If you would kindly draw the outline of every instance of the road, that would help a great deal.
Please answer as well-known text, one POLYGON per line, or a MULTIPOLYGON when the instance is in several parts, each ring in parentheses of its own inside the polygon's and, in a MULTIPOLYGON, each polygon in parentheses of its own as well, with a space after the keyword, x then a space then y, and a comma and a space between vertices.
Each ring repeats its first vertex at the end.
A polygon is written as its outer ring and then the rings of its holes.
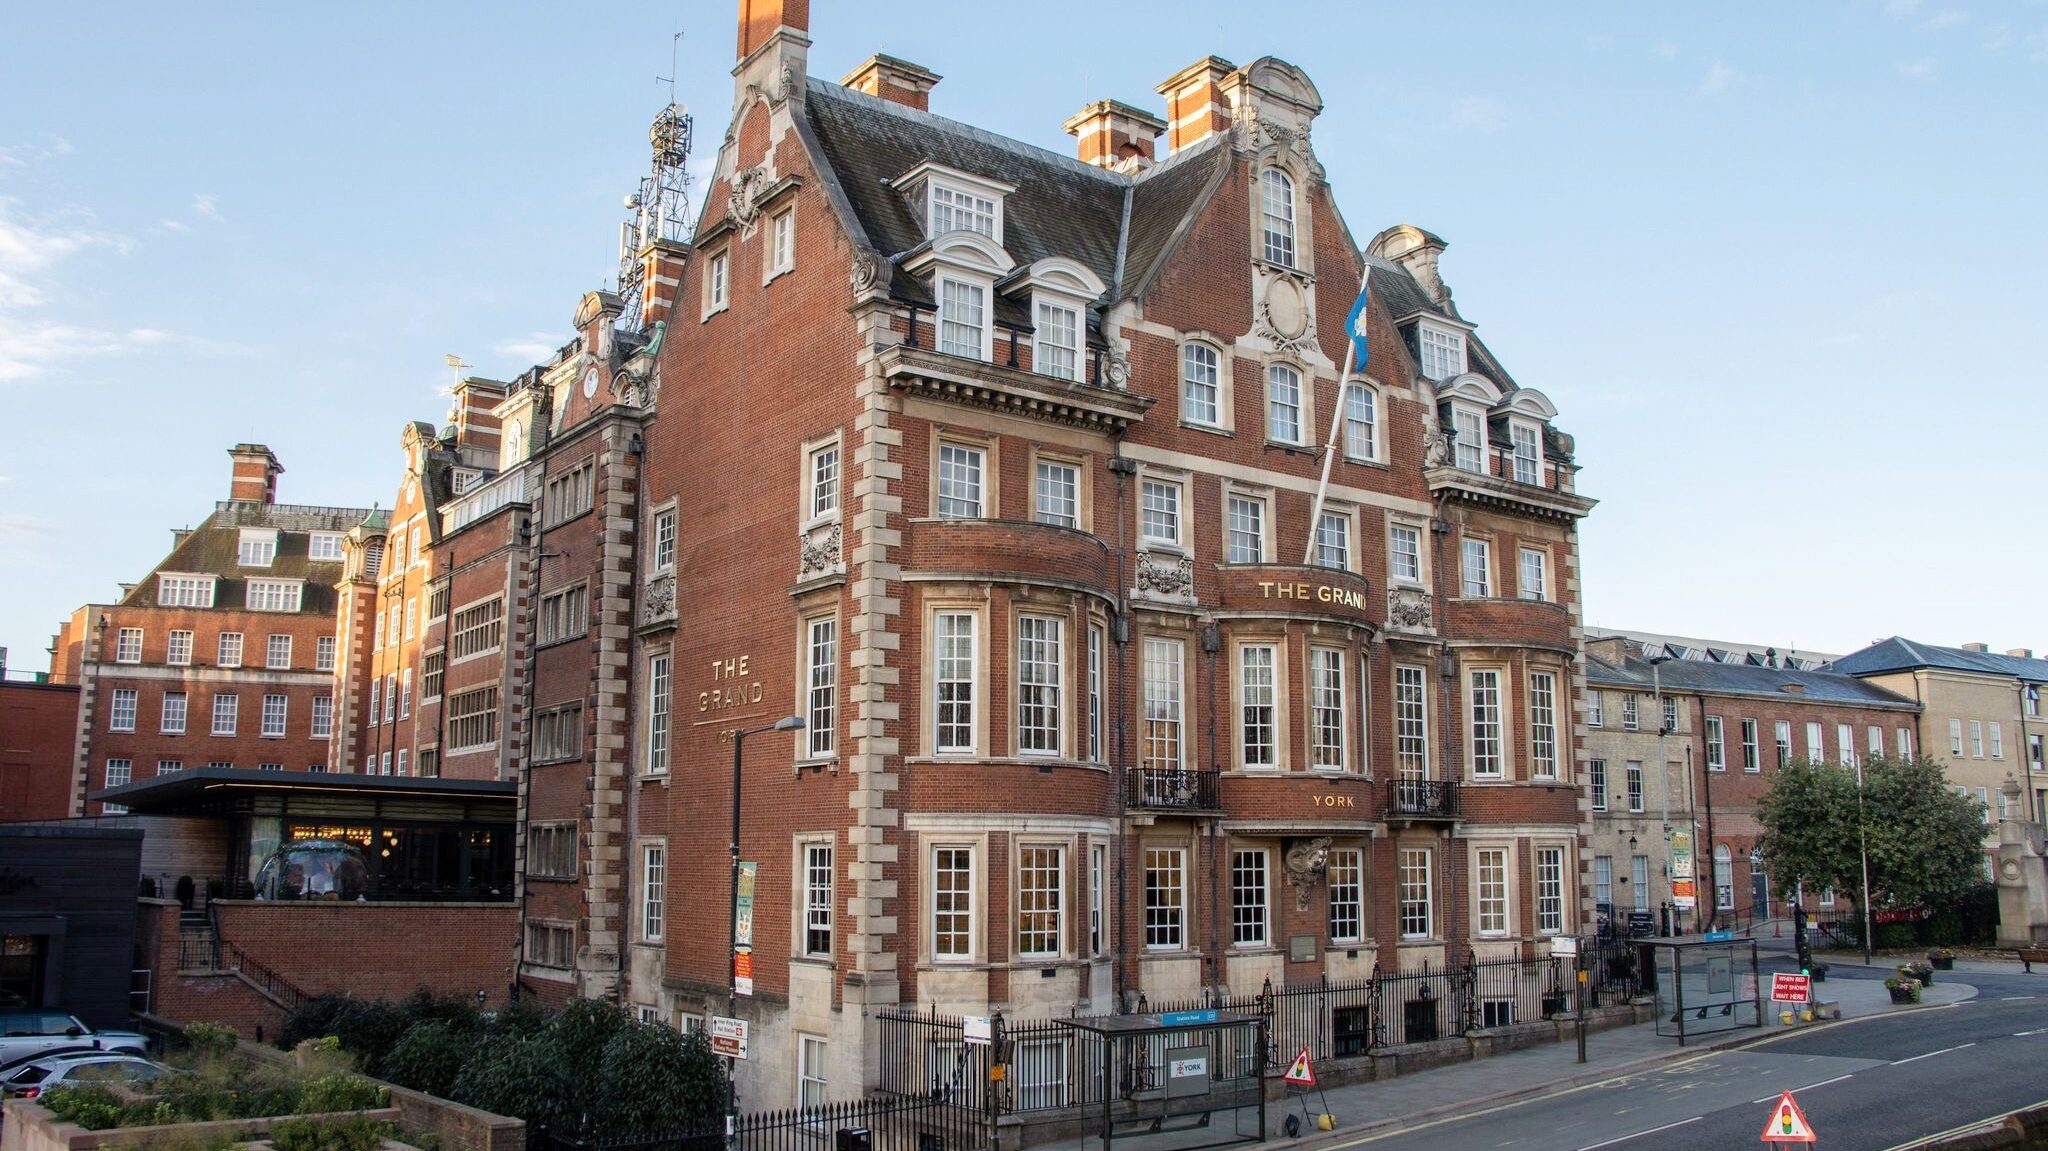
MULTIPOLYGON (((1799 1032, 1745 1050, 1717 1053, 1480 1113, 1326 1145, 1322 1151, 1431 1151, 1508 1148, 1518 1151, 1676 1151, 1756 1145, 1780 1091, 1791 1089, 1827 1151, 1877 1151, 2048 1100, 2048 981, 2034 977, 1972 974, 1960 978, 1980 990, 1978 999, 1941 1008, 1877 1017, 1799 1032)), ((1880 978, 1888 971, 1834 964, 1829 979, 1880 978)), ((1767 965, 1788 970, 1783 959, 1767 965)))

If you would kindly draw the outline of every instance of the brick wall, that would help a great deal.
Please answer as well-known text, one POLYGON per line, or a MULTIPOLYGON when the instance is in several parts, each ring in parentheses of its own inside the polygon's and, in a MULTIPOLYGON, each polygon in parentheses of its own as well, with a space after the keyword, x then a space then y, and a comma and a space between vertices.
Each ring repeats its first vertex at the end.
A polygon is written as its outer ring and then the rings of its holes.
POLYGON ((69 813, 70 785, 80 692, 76 685, 0 682, 0 822, 65 818, 69 813))

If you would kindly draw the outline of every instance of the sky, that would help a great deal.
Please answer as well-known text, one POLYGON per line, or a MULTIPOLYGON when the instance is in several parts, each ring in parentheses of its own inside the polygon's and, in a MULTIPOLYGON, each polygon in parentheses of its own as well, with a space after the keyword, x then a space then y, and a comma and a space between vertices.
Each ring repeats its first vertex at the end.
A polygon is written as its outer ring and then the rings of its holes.
MULTIPOLYGON (((1155 84, 1206 53, 1243 63, 1271 53, 1307 70, 1326 102, 1313 139, 1356 240, 1411 222, 1449 241, 1442 269, 1463 313, 1518 380, 1552 397, 1597 507, 1582 526, 1583 592, 1588 623, 1839 653, 1895 633, 1937 643, 2048 648, 2044 370, 2048 357, 2048 0, 1566 5, 1033 1, 1029 18, 932 20, 929 4, 815 2, 811 72, 835 79, 878 50, 939 72, 933 111, 1064 152, 1063 119, 1103 96, 1163 112, 1155 84)), ((692 166, 707 172, 729 115, 736 2, 618 1, 603 7, 561 4, 40 4, 11 9, 0 58, 0 634, 16 671, 39 670, 60 619, 142 577, 227 491, 229 445, 267 442, 284 463, 283 502, 356 506, 392 502, 405 423, 444 418, 449 354, 506 379, 568 339, 577 300, 615 275, 622 198, 647 168, 646 125, 676 85, 701 139, 692 166)))

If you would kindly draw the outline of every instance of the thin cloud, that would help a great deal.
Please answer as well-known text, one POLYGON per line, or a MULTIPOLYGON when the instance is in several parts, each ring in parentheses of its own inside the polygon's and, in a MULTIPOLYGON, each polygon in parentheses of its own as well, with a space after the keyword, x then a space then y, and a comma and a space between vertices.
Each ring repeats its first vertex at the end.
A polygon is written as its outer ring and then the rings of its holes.
POLYGON ((1939 61, 1930 57, 1926 57, 1900 63, 1897 67, 1898 74, 1905 79, 1920 83, 1931 83, 1938 79, 1940 68, 1939 61))
POLYGON ((8 146, 0 146, 0 166, 26 166, 42 162, 58 156, 68 155, 74 151, 73 145, 64 137, 51 135, 43 143, 8 146))
POLYGON ((190 226, 183 222, 170 219, 163 219, 159 226, 164 230, 177 233, 185 233, 190 231, 190 226))
POLYGON ((1697 88, 1701 95, 1714 95, 1728 90, 1742 83, 1748 78, 1739 70, 1721 61, 1711 61, 1697 88))
POLYGON ((1886 15, 1894 19, 1903 19, 1911 16, 1917 12, 1921 5, 1921 0, 1887 0, 1885 7, 1886 15))
POLYGON ((1962 26, 1970 20, 1970 14, 1960 10, 1950 9, 1937 13, 1917 26, 1923 31, 1939 31, 1962 26))
POLYGON ((1675 59, 1679 53, 1678 45, 1669 41, 1662 41, 1652 47, 1651 54, 1658 59, 1668 60, 1675 59))
POLYGON ((502 341, 493 348, 497 353, 514 358, 527 365, 540 364, 549 361, 566 339, 545 332, 532 332, 524 336, 502 341))
POLYGON ((217 220, 221 218, 218 209, 218 199, 214 194, 201 193, 195 195, 192 204, 192 211, 196 214, 205 218, 217 220))

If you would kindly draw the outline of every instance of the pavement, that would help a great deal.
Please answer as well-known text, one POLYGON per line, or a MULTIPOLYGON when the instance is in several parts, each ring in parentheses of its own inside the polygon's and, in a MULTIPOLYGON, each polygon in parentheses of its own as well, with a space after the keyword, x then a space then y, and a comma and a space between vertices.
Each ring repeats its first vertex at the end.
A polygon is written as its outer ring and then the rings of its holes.
MULTIPOLYGON (((1831 978, 1815 985, 1816 998, 1840 1006, 1841 1020, 1784 1026, 1767 1002, 1765 1027, 1711 1034, 1680 1047, 1675 1037, 1657 1035, 1655 1020, 1588 1034, 1586 1063, 1579 1063, 1574 1041, 1548 1043, 1377 1081, 1330 1088, 1306 1098, 1308 1114, 1326 1110, 1337 1118, 1334 1132, 1316 1132, 1304 1117, 1299 1146, 1334 1148, 1368 1137, 1451 1117, 1467 1117, 1534 1098, 1621 1079, 1718 1052, 1750 1047, 1907 1012, 1936 1010, 1976 998, 1977 990, 1963 980, 1973 973, 2021 977, 2019 962, 1958 958, 1952 971, 1938 972, 1919 1004, 1894 1005, 1880 979, 1896 967, 1925 954, 1917 951, 1876 954, 1868 970, 1862 968, 1860 953, 1815 952, 1831 971, 1862 978, 1831 978)), ((1248 1122, 1248 1116, 1218 1116, 1216 1127, 1117 1140, 1141 1151, 1167 1151, 1213 1144, 1248 1122)), ((1756 930, 1767 988, 1770 969, 1784 969, 1793 949, 1789 924, 1775 937, 1768 922, 1756 930)), ((1304 1116, 1303 1099, 1283 1098, 1268 1102, 1268 1136, 1286 1141, 1283 1124, 1288 1115, 1304 1116)), ((1099 1137, 1091 1135, 1057 1141, 1053 1147, 1099 1149, 1099 1137)), ((2048 965, 2036 974, 2048 994, 2048 965)))

